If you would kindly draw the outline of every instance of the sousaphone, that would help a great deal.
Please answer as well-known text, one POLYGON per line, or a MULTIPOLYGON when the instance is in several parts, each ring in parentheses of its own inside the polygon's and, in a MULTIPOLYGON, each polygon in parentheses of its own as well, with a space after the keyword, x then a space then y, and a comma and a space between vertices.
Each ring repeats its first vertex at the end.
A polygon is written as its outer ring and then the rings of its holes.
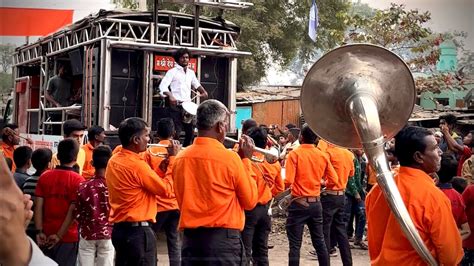
POLYGON ((413 110, 416 95, 414 82, 411 72, 403 60, 393 53, 381 47, 367 44, 356 44, 339 47, 326 54, 315 63, 305 77, 301 92, 301 107, 306 122, 320 137, 336 145, 348 148, 363 148, 369 159, 370 163, 377 173, 377 180, 391 209, 408 239, 412 245, 423 259, 430 265, 437 265, 436 261, 426 247, 410 217, 395 183, 384 152, 384 141, 392 138, 407 122, 413 110))

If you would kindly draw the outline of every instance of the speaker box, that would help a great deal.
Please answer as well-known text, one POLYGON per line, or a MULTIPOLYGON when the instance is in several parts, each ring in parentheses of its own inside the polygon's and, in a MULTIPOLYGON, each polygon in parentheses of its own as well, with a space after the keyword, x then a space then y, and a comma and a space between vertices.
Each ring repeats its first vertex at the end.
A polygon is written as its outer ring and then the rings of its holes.
POLYGON ((119 77, 139 77, 139 68, 141 68, 143 63, 143 58, 142 53, 135 51, 123 50, 117 49, 113 49, 111 56, 112 60, 111 61, 111 66, 112 76, 119 77))
POLYGON ((73 76, 80 75, 84 74, 83 73, 83 53, 81 49, 75 49, 68 53, 69 55, 71 67, 71 71, 73 76))
POLYGON ((228 71, 228 58, 209 57, 201 59, 201 83, 208 93, 210 99, 214 99, 218 100, 227 105, 228 99, 228 79, 227 75, 228 71))
POLYGON ((117 105, 124 106, 122 105, 130 106, 134 106, 138 105, 141 100, 140 83, 139 78, 134 78, 112 77, 111 80, 111 84, 110 105, 117 105))

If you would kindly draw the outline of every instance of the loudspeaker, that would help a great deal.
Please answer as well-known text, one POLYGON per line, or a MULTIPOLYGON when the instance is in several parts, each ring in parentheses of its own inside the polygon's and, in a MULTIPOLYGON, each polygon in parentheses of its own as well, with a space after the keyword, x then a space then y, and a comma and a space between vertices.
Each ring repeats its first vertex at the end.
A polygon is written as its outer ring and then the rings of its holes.
POLYGON ((142 53, 135 51, 123 50, 117 49, 113 49, 111 57, 112 58, 111 63, 111 71, 112 76, 119 77, 139 77, 139 68, 141 68, 143 64, 142 53))
POLYGON ((228 78, 227 74, 228 70, 228 58, 210 57, 206 57, 201 60, 201 78, 200 82, 209 94, 209 98, 219 100, 227 106, 228 98, 227 87, 228 89, 228 78))
POLYGON ((71 67, 71 71, 73 76, 80 75, 84 74, 83 73, 83 54, 82 50, 78 49, 75 49, 68 53, 69 55, 71 67))

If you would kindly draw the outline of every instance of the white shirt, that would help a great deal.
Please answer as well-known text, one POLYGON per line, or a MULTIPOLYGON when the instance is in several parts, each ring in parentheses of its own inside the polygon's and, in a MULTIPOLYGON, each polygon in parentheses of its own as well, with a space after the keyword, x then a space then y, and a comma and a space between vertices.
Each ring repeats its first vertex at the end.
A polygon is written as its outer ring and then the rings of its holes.
POLYGON ((191 86, 196 89, 201 86, 201 85, 197 79, 195 74, 193 70, 187 68, 186 73, 180 65, 176 64, 175 67, 169 70, 168 71, 162 80, 159 87, 161 95, 165 97, 164 92, 169 92, 171 87, 171 92, 176 100, 182 102, 187 101, 191 101, 191 86))

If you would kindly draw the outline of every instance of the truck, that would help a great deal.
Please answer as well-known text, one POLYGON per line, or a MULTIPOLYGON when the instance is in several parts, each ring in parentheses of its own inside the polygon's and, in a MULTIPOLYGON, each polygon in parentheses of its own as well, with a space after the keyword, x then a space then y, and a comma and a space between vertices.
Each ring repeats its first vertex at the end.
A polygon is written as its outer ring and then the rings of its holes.
MULTIPOLYGON (((109 11, 101 10, 97 13, 86 17, 34 42, 17 48, 13 60, 14 93, 5 111, 4 123, 10 122, 18 124, 22 136, 34 140, 33 148, 45 147, 55 150, 63 132, 57 131, 65 120, 76 117, 88 127, 99 125, 106 130, 108 145, 115 146, 118 142, 117 129, 120 122, 129 117, 142 117, 150 126, 152 131, 156 130, 158 120, 167 115, 163 97, 159 94, 159 82, 166 72, 174 66, 173 53, 180 48, 187 48, 192 56, 189 67, 194 70, 203 87, 208 91, 209 98, 219 100, 227 106, 231 113, 231 132, 236 132, 235 121, 237 78, 237 61, 239 57, 251 55, 249 52, 239 50, 236 43, 239 37, 240 29, 237 25, 220 17, 213 19, 200 16, 198 12, 194 15, 164 10, 155 10, 155 12, 133 11, 109 11), (57 72, 59 64, 66 67, 74 94, 79 95, 72 106, 54 107, 49 104, 44 95, 48 82, 57 72)), ((250 5, 237 1, 191 1, 199 12, 201 5, 209 5, 220 8, 242 8, 250 5)), ((193 99, 199 104, 199 96, 193 99)))

